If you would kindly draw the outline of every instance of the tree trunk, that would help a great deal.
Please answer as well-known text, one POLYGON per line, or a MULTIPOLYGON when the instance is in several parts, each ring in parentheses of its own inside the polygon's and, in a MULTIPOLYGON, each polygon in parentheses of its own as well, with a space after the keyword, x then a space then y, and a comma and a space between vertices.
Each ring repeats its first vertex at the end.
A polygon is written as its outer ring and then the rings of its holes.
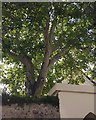
POLYGON ((35 86, 34 96, 38 96, 41 95, 42 91, 44 87, 44 83, 45 84, 48 72, 49 56, 50 58, 51 51, 50 44, 48 44, 48 46, 46 47, 48 47, 45 51, 45 53, 43 61, 39 75, 36 83, 35 86))
POLYGON ((46 22, 45 32, 44 34, 45 50, 44 58, 42 63, 41 68, 37 81, 35 81, 34 76, 34 72, 33 65, 30 58, 26 57, 24 58, 23 63, 25 67, 26 72, 26 76, 27 80, 26 81, 26 85, 27 95, 37 96, 41 94, 44 87, 44 85, 46 81, 47 76, 49 67, 48 68, 49 63, 49 59, 52 51, 51 44, 52 44, 52 40, 54 29, 55 29, 53 23, 51 28, 49 33, 49 23, 50 21, 48 17, 48 20, 46 22))
POLYGON ((42 91, 44 87, 45 82, 47 77, 48 70, 49 58, 49 53, 47 50, 45 53, 43 62, 41 68, 37 81, 35 81, 34 74, 34 69, 31 59, 27 56, 20 57, 22 58, 21 61, 23 63, 26 74, 26 80, 25 84, 26 88, 26 95, 29 96, 37 96, 41 95, 42 91))
POLYGON ((25 70, 26 74, 26 80, 25 84, 26 88, 26 95, 29 96, 33 94, 34 87, 35 83, 34 73, 34 69, 33 65, 31 61, 31 60, 32 59, 27 56, 23 56, 22 60, 21 61, 24 65, 25 70))
POLYGON ((40 74, 35 85, 34 97, 35 96, 40 96, 43 90, 45 82, 46 82, 46 80, 48 72, 48 67, 42 76, 40 74))

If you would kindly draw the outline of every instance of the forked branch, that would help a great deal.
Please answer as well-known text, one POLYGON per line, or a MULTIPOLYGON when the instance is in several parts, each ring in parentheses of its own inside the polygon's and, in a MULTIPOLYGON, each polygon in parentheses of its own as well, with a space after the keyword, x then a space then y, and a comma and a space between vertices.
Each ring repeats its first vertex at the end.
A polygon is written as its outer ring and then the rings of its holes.
POLYGON ((69 49, 65 48, 63 49, 58 53, 49 61, 49 66, 48 64, 49 69, 53 64, 54 66, 54 63, 58 61, 61 57, 69 51, 69 49))

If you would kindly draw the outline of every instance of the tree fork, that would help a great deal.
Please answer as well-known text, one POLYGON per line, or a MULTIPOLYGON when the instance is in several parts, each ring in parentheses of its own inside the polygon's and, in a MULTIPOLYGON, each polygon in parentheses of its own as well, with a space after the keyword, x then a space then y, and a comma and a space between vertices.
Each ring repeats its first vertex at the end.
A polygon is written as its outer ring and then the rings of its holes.
POLYGON ((45 82, 46 82, 47 75, 48 73, 48 69, 47 69, 42 76, 39 76, 37 81, 34 87, 35 87, 34 95, 32 96, 40 96, 43 90, 45 82))

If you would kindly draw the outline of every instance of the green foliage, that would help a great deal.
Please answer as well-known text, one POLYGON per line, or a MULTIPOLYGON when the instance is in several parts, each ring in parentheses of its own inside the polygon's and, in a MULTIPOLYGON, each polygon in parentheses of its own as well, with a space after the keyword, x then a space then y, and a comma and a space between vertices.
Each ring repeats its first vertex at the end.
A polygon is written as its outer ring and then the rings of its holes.
POLYGON ((96 30, 96 20, 93 19, 96 18, 96 14, 94 13, 95 9, 96 3, 63 3, 65 2, 59 3, 52 3, 54 4, 48 3, 28 3, 24 2, 26 3, 3 3, 2 6, 2 18, 3 22, 2 23, 3 27, 2 31, 3 43, 3 56, 6 64, 14 63, 14 67, 12 68, 4 69, 2 77, 3 77, 2 81, 4 84, 8 84, 10 92, 14 95, 19 95, 17 94, 25 95, 24 90, 25 79, 25 74, 24 67, 15 57, 11 56, 9 56, 9 52, 12 51, 16 53, 18 55, 26 55, 33 59, 32 60, 34 65, 35 75, 35 77, 37 80, 44 55, 45 49, 44 40, 44 36, 43 34, 45 29, 46 21, 47 21, 49 16, 51 16, 50 25, 52 22, 53 19, 56 23, 53 40, 52 41, 52 49, 53 51, 50 58, 51 60, 53 56, 62 51, 62 49, 68 49, 68 50, 65 54, 61 56, 61 59, 53 65, 49 71, 48 75, 43 92, 43 94, 46 94, 53 85, 57 82, 62 82, 62 80, 68 80, 69 85, 70 84, 79 84, 84 83, 84 79, 82 74, 82 70, 86 71, 87 75, 90 75, 93 80, 96 76, 96 42, 96 38, 95 34, 96 30), (89 64, 93 66, 92 70, 89 64))
POLYGON ((6 64, 5 64, 2 69, 3 71, 2 70, 1 81, 0 82, 4 84, 8 85, 8 92, 9 90, 11 94, 12 92, 13 96, 15 94, 16 95, 21 94, 19 95, 24 95, 25 93, 25 87, 24 89, 25 85, 25 79, 26 81, 25 72, 23 69, 23 68, 21 64, 16 65, 18 64, 10 64, 9 66, 6 64), (3 79, 2 77, 3 75, 3 79))
POLYGON ((44 96, 37 98, 39 97, 34 97, 20 96, 10 95, 12 96, 6 95, 2 95, 2 104, 4 105, 13 104, 24 105, 24 103, 27 104, 35 103, 39 104, 43 104, 41 103, 46 104, 50 104, 54 106, 58 106, 59 108, 59 101, 57 96, 44 96))

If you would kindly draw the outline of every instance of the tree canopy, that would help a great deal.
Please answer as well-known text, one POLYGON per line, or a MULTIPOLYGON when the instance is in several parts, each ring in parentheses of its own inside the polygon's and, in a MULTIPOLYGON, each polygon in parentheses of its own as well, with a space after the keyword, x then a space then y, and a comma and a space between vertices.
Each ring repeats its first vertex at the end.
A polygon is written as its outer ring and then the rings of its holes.
POLYGON ((11 67, 5 67, 2 76, 2 83, 7 84, 9 89, 12 94, 20 94, 24 95, 26 90, 27 95, 36 96, 42 94, 46 94, 50 89, 56 82, 60 82, 66 80, 71 84, 80 84, 85 82, 84 76, 86 76, 92 80, 96 77, 96 37, 96 13, 95 15, 96 7, 96 3, 76 3, 72 2, 68 3, 63 2, 59 3, 60 2, 49 3, 51 2, 42 3, 38 2, 38 3, 34 2, 30 3, 26 2, 22 3, 8 3, 2 3, 2 36, 3 42, 2 46, 4 63, 11 67))

